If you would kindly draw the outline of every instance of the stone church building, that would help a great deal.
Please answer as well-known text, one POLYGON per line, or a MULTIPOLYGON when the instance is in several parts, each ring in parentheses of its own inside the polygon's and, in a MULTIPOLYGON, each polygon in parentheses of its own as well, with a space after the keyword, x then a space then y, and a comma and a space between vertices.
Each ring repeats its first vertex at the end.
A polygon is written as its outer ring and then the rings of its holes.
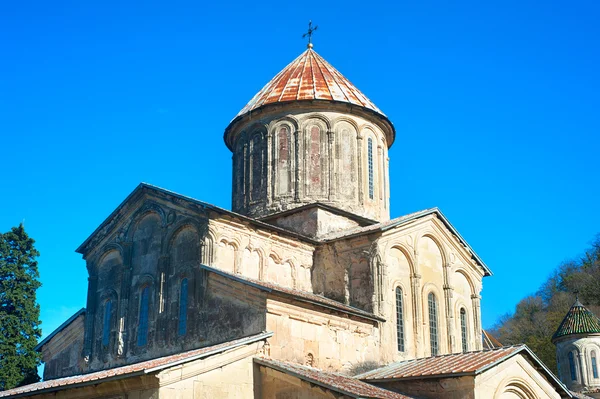
POLYGON ((224 132, 224 142, 233 153, 232 212, 149 184, 140 184, 76 250, 83 255, 89 275, 87 305, 38 345, 45 364, 44 381, 0 393, 0 397, 141 399, 152 398, 250 398, 281 399, 332 398, 569 398, 573 395, 526 346, 494 347, 488 336, 482 336, 480 303, 483 278, 493 274, 437 207, 390 220, 388 151, 396 139, 395 128, 384 112, 310 47, 272 79, 233 119, 224 132))

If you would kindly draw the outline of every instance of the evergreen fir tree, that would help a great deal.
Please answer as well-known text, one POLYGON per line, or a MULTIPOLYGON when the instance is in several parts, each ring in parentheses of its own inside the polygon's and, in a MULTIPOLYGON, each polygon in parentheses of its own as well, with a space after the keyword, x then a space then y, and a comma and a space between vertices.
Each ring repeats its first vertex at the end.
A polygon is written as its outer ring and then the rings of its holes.
POLYGON ((36 258, 40 255, 34 246, 34 240, 29 237, 22 224, 18 227, 13 227, 10 232, 0 235, 0 390, 10 389, 17 386, 39 381, 37 373, 37 367, 40 363, 40 355, 34 349, 41 335, 39 316, 40 308, 36 301, 36 290, 42 285, 38 280, 39 276, 36 258))

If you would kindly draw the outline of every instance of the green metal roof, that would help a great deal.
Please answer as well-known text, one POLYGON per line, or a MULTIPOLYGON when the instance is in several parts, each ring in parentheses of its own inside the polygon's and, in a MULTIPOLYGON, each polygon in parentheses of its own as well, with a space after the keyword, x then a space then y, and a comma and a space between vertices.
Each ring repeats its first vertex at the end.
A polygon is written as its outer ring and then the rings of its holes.
POLYGON ((586 308, 577 300, 576 300, 561 323, 557 330, 554 334, 552 338, 553 341, 561 337, 569 335, 577 334, 600 333, 600 320, 590 311, 586 308))

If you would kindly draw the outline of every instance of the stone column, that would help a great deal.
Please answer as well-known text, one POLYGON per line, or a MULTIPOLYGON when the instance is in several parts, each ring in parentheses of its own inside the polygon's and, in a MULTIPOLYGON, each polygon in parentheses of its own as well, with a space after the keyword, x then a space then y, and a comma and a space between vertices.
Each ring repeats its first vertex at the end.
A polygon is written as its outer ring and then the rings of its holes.
POLYGON ((471 295, 473 312, 474 335, 475 343, 476 347, 474 349, 478 350, 482 350, 482 331, 480 313, 480 304, 481 296, 476 294, 471 295))
MULTIPOLYGON (((384 209, 389 210, 389 203, 390 198, 389 189, 389 157, 386 157, 385 166, 385 171, 384 169, 385 176, 384 185, 385 183, 386 192, 384 200, 384 209)), ((388 210, 387 214, 389 218, 389 211, 388 210)))
POLYGON ((272 132, 267 132, 266 137, 266 152, 265 150, 267 166, 265 170, 267 175, 263 177, 266 183, 266 191, 267 195, 266 202, 267 206, 272 205, 274 193, 273 184, 274 179, 273 175, 276 171, 275 170, 276 161, 275 156, 276 151, 273 151, 273 137, 272 132))
POLYGON ((447 342, 448 348, 448 353, 453 353, 457 347, 455 331, 455 327, 453 307, 453 288, 448 284, 444 284, 443 288, 444 290, 444 294, 446 313, 447 342))
POLYGON ((169 288, 166 282, 167 280, 167 276, 171 274, 170 267, 170 257, 167 255, 161 255, 158 260, 158 292, 156 297, 158 306, 157 307, 157 336, 156 338, 158 342, 166 343, 168 339, 168 328, 169 322, 168 318, 169 316, 167 306, 170 300, 169 296, 170 296, 169 288))
POLYGON ((293 153, 295 166, 294 171, 294 180, 293 184, 294 190, 294 195, 295 201, 300 201, 303 195, 301 174, 304 170, 304 164, 301 165, 299 154, 300 154, 300 138, 301 132, 297 130, 293 133, 294 149, 293 153))
POLYGON ((97 295, 96 296, 97 284, 97 277, 95 271, 95 266, 89 261, 87 261, 87 266, 89 275, 88 280, 88 286, 85 323, 83 353, 82 354, 86 362, 86 366, 89 365, 92 355, 92 351, 94 331, 94 325, 97 295))
POLYGON ((247 211, 249 204, 249 183, 250 185, 249 169, 250 169, 248 164, 249 160, 248 151, 248 142, 243 143, 243 154, 240 168, 242 169, 242 189, 243 207, 244 211, 247 211))
POLYGON ((335 198, 336 187, 335 180, 335 174, 334 172, 335 168, 335 164, 334 143, 335 135, 334 131, 327 131, 328 141, 328 175, 329 175, 327 180, 329 185, 328 196, 328 201, 333 201, 335 198))
POLYGON ((129 311, 132 280, 132 266, 131 262, 133 245, 131 242, 122 242, 121 245, 123 251, 122 255, 123 263, 123 272, 121 286, 121 298, 119 308, 119 316, 117 340, 117 356, 124 357, 127 349, 127 341, 128 331, 130 327, 128 315, 129 311))
POLYGON ((417 357, 424 357, 424 342, 422 334, 423 328, 423 316, 422 312, 421 289, 421 276, 415 273, 411 277, 411 283, 413 306, 413 321, 414 319, 413 331, 415 339, 415 353, 417 357))
POLYGON ((581 382, 583 386, 587 388, 589 386, 589 382, 587 368, 586 357, 584 351, 582 351, 584 350, 580 351, 578 355, 580 367, 581 375, 581 382))
POLYGON ((385 171, 384 173, 383 164, 384 164, 383 157, 383 150, 381 144, 378 144, 377 151, 378 156, 377 161, 378 172, 377 174, 378 180, 378 184, 379 198, 380 202, 383 201, 384 197, 384 178, 383 178, 385 171))

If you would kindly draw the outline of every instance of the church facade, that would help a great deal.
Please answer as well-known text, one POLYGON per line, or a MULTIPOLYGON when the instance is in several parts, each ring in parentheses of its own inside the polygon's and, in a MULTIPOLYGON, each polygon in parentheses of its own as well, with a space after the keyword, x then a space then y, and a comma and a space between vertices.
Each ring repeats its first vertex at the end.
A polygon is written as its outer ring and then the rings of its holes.
POLYGON ((0 394, 8 397, 113 398, 552 398, 573 396, 526 346, 483 348, 480 303, 483 278, 493 274, 437 207, 390 220, 388 151, 396 138, 395 129, 385 114, 310 47, 278 74, 242 109, 225 130, 224 141, 233 154, 232 212, 147 184, 140 184, 79 248, 89 272, 87 305, 39 345, 45 365, 44 381, 0 394))

